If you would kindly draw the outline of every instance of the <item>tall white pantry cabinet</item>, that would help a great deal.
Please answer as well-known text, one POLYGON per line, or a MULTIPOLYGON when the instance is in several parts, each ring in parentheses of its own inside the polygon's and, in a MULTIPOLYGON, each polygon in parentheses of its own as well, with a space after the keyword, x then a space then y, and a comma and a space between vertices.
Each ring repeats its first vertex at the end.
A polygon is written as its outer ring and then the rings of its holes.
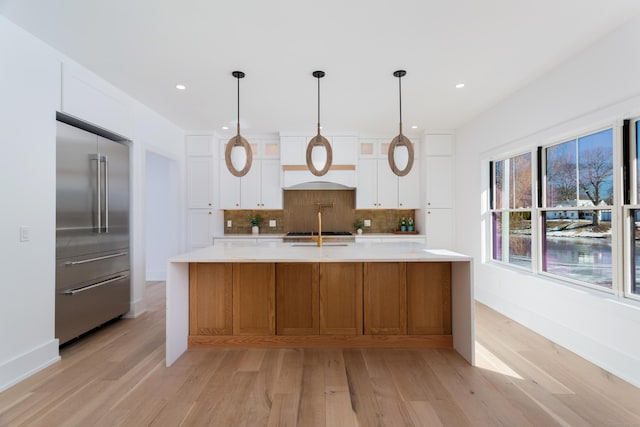
POLYGON ((187 245, 190 250, 211 245, 214 231, 214 209, 218 209, 214 204, 214 146, 213 135, 188 135, 186 139, 187 211, 187 245))
POLYGON ((428 246, 432 248, 438 248, 453 249, 454 235, 453 221, 454 211, 453 198, 454 176, 454 160, 455 150, 453 134, 429 134, 424 137, 424 149, 422 159, 424 174, 424 193, 425 197, 424 208, 424 226, 428 246))

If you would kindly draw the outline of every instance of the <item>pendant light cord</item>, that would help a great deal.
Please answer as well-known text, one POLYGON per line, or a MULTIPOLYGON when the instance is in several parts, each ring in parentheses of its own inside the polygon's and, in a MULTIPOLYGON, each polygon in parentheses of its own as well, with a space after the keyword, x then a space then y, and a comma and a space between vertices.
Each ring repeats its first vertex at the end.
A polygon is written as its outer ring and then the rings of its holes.
POLYGON ((237 77, 237 135, 240 135, 240 125, 239 121, 240 113, 240 89, 239 87, 240 77, 237 77))
POLYGON ((318 95, 317 100, 318 104, 317 109, 318 123, 317 121, 318 133, 319 136, 320 132, 320 77, 317 77, 317 91, 318 95))
POLYGON ((401 77, 402 79, 401 75, 398 79, 399 83, 399 118, 400 130, 400 134, 402 134, 402 98, 401 81, 401 77))

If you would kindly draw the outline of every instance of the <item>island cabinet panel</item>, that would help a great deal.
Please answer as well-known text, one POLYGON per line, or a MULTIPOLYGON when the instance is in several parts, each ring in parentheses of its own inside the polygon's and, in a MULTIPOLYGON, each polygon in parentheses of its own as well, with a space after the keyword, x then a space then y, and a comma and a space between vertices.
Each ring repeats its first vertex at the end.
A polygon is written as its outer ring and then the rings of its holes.
POLYGON ((190 335, 232 335, 232 268, 230 263, 191 263, 189 267, 189 298, 190 302, 189 323, 190 335))
POLYGON ((431 262, 427 263, 407 263, 408 334, 430 334, 447 335, 451 334, 451 262, 431 262))
POLYGON ((319 331, 318 293, 319 271, 318 263, 277 263, 276 268, 276 322, 278 335, 318 335, 319 331))
POLYGON ((363 329, 363 263, 341 263, 321 263, 320 268, 320 335, 362 335, 363 329))
POLYGON ((233 335, 275 335, 275 263, 233 263, 233 335))
POLYGON ((406 273, 406 264, 398 262, 376 262, 374 263, 364 263, 364 334, 368 335, 401 334, 407 334, 406 273))

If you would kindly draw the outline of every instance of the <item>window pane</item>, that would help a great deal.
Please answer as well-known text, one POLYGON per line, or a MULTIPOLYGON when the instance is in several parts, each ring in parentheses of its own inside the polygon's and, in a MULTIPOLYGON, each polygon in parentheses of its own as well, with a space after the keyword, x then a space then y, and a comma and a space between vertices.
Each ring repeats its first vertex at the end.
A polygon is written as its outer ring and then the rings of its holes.
POLYGON ((501 209, 505 206, 503 206, 504 177, 504 173, 505 161, 503 160, 495 163, 495 181, 494 185, 495 209, 501 209))
POLYGON ((636 173, 637 178, 636 187, 638 196, 636 200, 640 201, 640 120, 636 122, 636 155, 637 159, 636 163, 637 171, 637 175, 636 173))
POLYGON ((522 267, 531 268, 531 212, 495 212, 492 214, 493 222, 493 259, 522 267))
POLYGON ((574 140, 546 148, 545 152, 546 158, 546 207, 572 206, 576 206, 577 193, 576 170, 577 172, 576 155, 576 141, 574 140))
POLYGON ((631 292, 640 295, 640 210, 633 210, 631 216, 633 223, 633 230, 636 230, 631 237, 632 241, 632 264, 633 262, 632 269, 631 292))
POLYGON ((603 131, 583 137, 578 139, 579 179, 580 199, 584 201, 582 204, 584 206, 590 203, 594 205, 612 205, 613 187, 613 132, 611 128, 603 131))
POLYGON ((531 153, 527 153, 510 159, 510 208, 518 209, 519 208, 530 208, 532 203, 531 192, 531 153))
POLYGON ((599 211, 576 210, 565 212, 566 217, 561 217, 560 212, 544 212, 543 249, 543 270, 553 274, 609 288, 612 287, 611 211, 599 211))
POLYGON ((493 212, 492 215, 492 228, 493 232, 492 239, 492 246, 493 248, 492 259, 502 261, 502 223, 501 219, 502 213, 500 212, 493 212))

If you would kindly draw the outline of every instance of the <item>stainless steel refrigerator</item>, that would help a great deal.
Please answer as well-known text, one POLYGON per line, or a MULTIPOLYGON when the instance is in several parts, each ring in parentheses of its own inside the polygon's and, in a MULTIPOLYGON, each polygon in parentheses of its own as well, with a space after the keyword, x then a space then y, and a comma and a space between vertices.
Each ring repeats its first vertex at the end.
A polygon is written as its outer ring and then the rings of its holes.
POLYGON ((56 288, 55 333, 60 345, 129 311, 130 304, 129 247, 129 148, 125 143, 117 142, 62 122, 58 121, 56 159, 57 170, 56 231, 56 288))

